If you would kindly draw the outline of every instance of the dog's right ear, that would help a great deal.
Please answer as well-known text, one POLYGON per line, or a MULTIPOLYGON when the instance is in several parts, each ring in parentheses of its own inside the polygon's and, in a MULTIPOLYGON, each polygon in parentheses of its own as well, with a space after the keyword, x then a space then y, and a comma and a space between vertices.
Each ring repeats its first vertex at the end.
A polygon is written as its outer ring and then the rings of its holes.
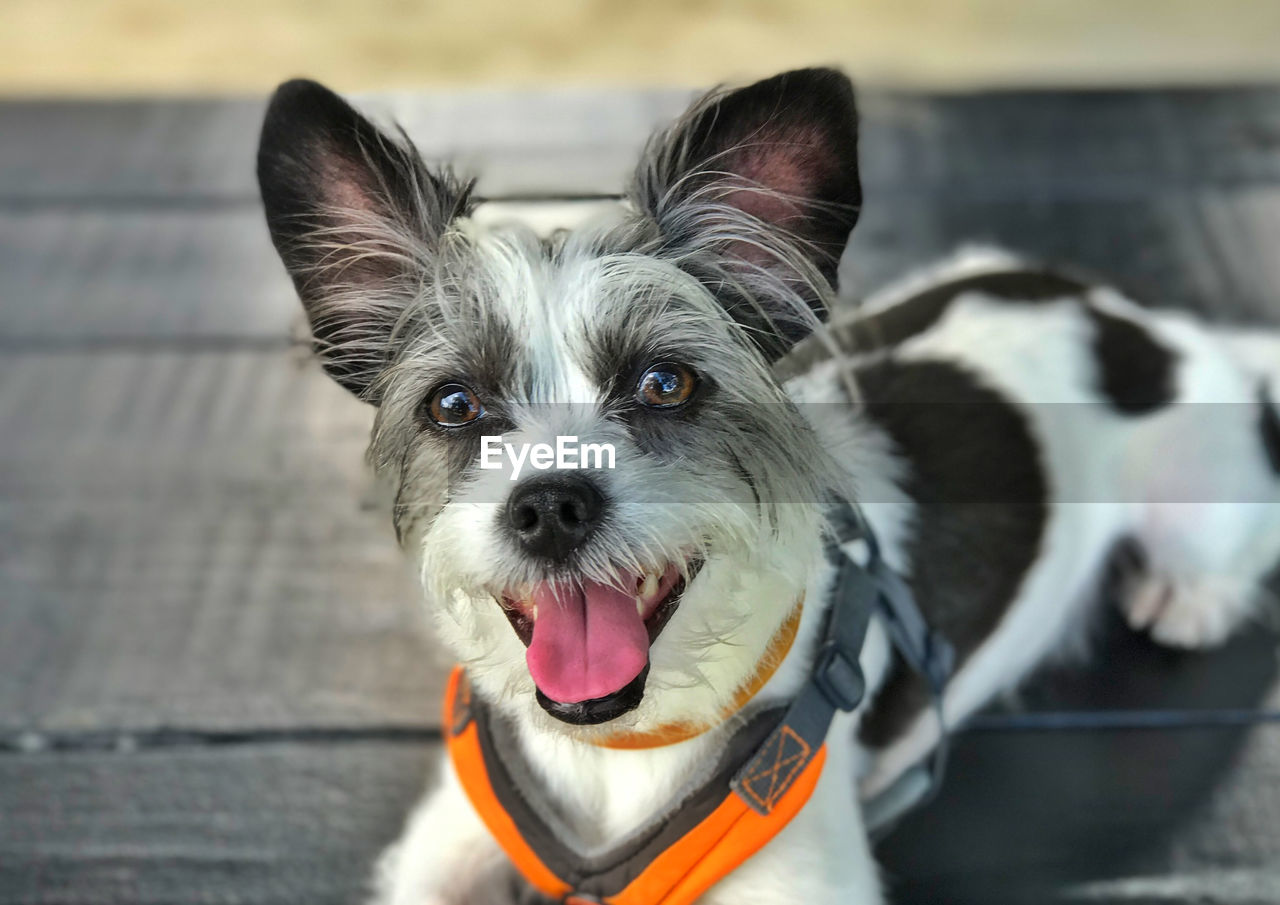
POLYGON ((389 137, 329 89, 311 81, 297 80, 280 85, 268 105, 259 146, 257 173, 270 233, 305 307, 317 350, 329 375, 358 396, 377 404, 375 380, 387 362, 390 337, 401 314, 414 297, 441 238, 454 218, 469 211, 471 185, 459 182, 448 172, 431 173, 407 136, 389 137))

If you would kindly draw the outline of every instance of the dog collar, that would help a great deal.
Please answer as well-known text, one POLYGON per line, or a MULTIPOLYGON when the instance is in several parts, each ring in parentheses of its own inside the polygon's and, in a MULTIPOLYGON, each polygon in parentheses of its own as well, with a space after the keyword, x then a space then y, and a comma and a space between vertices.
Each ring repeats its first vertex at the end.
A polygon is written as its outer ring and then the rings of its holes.
POLYGON ((512 726, 474 694, 461 666, 452 671, 445 698, 447 749, 460 784, 483 822, 525 880, 542 895, 569 905, 690 905, 778 834, 809 800, 826 760, 825 737, 837 711, 852 712, 862 700, 866 686, 858 660, 873 610, 886 619, 890 634, 908 662, 924 671, 939 695, 951 666, 950 648, 926 627, 904 583, 882 566, 872 534, 853 507, 842 502, 832 518, 833 534, 827 550, 837 569, 823 629, 808 678, 790 703, 766 707, 746 716, 731 735, 708 776, 680 791, 660 816, 608 851, 582 851, 539 792, 542 784, 521 757, 512 726), (865 547, 865 563, 847 552, 858 541, 865 547))

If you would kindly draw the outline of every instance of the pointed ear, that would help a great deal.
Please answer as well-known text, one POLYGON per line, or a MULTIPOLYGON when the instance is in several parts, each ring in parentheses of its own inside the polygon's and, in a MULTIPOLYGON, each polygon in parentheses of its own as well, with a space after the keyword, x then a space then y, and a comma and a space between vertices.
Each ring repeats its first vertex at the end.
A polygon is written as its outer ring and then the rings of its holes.
POLYGON ((710 275, 732 315, 752 329, 771 359, 809 332, 825 314, 826 301, 834 287, 839 259, 860 211, 861 195, 857 158, 857 114, 851 82, 833 69, 808 69, 784 73, 739 90, 713 92, 695 105, 673 127, 652 140, 638 171, 632 201, 655 219, 672 250, 693 252, 690 259, 706 270, 709 255, 721 259, 710 275), (725 299, 721 283, 726 277, 735 286, 725 299))
POLYGON ((374 403, 372 384, 387 361, 389 341, 399 316, 415 295, 442 235, 454 218, 469 211, 470 184, 461 184, 448 173, 431 173, 407 137, 385 135, 337 95, 313 81, 297 80, 280 85, 268 105, 259 147, 257 173, 271 237, 301 297, 322 362, 330 375, 351 391, 374 403))

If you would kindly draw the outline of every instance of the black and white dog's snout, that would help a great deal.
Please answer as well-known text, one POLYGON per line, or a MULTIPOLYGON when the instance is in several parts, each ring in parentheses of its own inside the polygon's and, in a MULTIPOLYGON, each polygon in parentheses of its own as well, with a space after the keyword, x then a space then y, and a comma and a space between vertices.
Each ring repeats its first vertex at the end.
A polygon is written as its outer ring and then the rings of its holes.
POLYGON ((510 496, 506 510, 506 518, 521 547, 531 555, 558 563, 563 561, 589 537, 600 523, 605 509, 605 499, 593 481, 583 476, 558 473, 531 478, 523 482, 510 496))

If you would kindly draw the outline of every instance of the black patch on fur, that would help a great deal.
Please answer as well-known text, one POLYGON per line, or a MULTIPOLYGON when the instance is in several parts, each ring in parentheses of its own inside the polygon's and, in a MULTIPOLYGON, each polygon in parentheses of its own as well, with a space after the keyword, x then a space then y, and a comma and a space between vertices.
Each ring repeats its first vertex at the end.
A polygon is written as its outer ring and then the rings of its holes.
MULTIPOLYGON (((868 416, 885 431, 910 466, 904 488, 917 506, 905 552, 911 567, 911 584, 924 617, 954 645, 959 665, 992 633, 1017 595, 1022 581, 1037 557, 1048 513, 1048 490, 1038 446, 1024 417, 999 394, 979 384, 969 373, 950 363, 884 361, 857 371, 868 416)), ((876 748, 888 745, 930 704, 927 686, 896 656, 890 675, 863 720, 860 732, 863 743, 876 748)))
POLYGON ((1259 402, 1260 406, 1259 427, 1262 443, 1272 470, 1276 475, 1280 477, 1280 415, 1273 400, 1271 399, 1268 385, 1264 380, 1259 387, 1259 402))
POLYGON ((1040 302, 1060 299, 1078 294, 1088 289, 1088 285, 1072 277, 1045 270, 1024 270, 1020 269, 972 276, 933 286, 900 303, 856 321, 835 333, 842 347, 861 352, 893 347, 929 329, 937 323, 956 299, 967 293, 976 293, 1016 302, 1040 302))
POLYGON ((1094 327, 1093 353, 1097 369, 1098 388, 1114 409, 1126 415, 1135 416, 1149 413, 1171 403, 1175 397, 1174 370, 1178 359, 1176 353, 1160 342, 1142 325, 1129 319, 1108 313, 1093 305, 1087 305, 1086 311, 1094 327))
MULTIPOLYGON (((862 316, 848 316, 831 325, 829 332, 839 348, 850 354, 867 353, 892 348, 932 328, 943 316, 955 300, 967 293, 976 293, 1013 302, 1044 302, 1081 295, 1091 284, 1077 277, 1045 269, 1018 268, 949 280, 931 286, 882 310, 862 316)), ((829 349, 815 339, 810 339, 795 348, 778 366, 779 377, 784 380, 805 372, 817 363, 831 357, 829 349)))

